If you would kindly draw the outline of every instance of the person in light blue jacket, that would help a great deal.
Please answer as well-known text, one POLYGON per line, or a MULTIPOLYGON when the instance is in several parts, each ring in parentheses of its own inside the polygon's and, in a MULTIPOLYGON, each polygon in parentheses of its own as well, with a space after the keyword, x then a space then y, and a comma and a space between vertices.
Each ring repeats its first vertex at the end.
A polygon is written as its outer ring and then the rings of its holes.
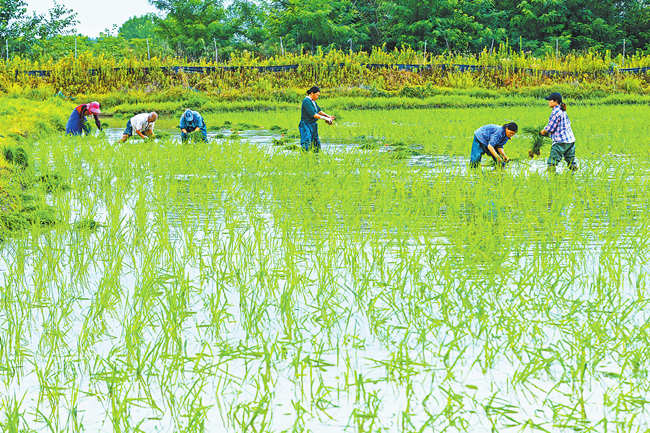
POLYGON ((190 134, 196 131, 200 131, 203 139, 203 141, 207 142, 207 131, 205 123, 202 117, 198 112, 188 109, 183 113, 180 119, 180 123, 179 127, 181 131, 181 137, 183 142, 186 142, 188 139, 190 134))

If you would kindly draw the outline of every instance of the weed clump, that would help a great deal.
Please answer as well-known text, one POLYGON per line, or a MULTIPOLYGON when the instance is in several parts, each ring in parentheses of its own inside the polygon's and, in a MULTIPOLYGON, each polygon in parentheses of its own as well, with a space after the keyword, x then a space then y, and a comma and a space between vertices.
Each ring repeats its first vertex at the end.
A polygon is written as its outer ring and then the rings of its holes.
POLYGON ((401 142, 391 143, 386 145, 389 146, 390 157, 393 159, 397 159, 399 160, 403 159, 407 159, 413 156, 421 155, 420 147, 401 142))
POLYGON ((62 177, 56 174, 36 175, 29 167, 29 159, 25 150, 21 147, 7 146, 2 149, 2 155, 7 168, 0 175, 0 232, 9 233, 23 231, 34 225, 43 226, 51 226, 59 222, 54 208, 46 203, 44 194, 35 187, 40 183, 44 184, 47 193, 69 189, 68 185, 64 183, 62 177))
POLYGON ((66 191, 70 189, 69 185, 65 183, 60 175, 56 174, 49 173, 38 177, 38 181, 44 185, 47 192, 50 193, 58 191, 66 191))
POLYGON ((283 134, 283 135, 287 133, 288 131, 287 129, 282 127, 278 125, 273 125, 269 130, 272 132, 283 134))
POLYGON ((73 229, 77 231, 87 231, 89 232, 97 230, 101 225, 101 224, 92 219, 88 218, 87 219, 83 219, 74 223, 73 225, 73 229))
POLYGON ((3 155, 7 162, 11 163, 15 165, 26 169, 29 165, 28 157, 23 147, 14 147, 8 146, 3 149, 3 155))
POLYGON ((289 141, 287 138, 283 137, 281 138, 273 138, 272 141, 272 145, 275 146, 283 146, 287 145, 289 141))
POLYGON ((50 226, 55 225, 58 221, 54 210, 51 206, 40 207, 31 206, 24 208, 20 208, 10 212, 0 214, 0 231, 7 232, 18 232, 28 229, 31 225, 50 226))

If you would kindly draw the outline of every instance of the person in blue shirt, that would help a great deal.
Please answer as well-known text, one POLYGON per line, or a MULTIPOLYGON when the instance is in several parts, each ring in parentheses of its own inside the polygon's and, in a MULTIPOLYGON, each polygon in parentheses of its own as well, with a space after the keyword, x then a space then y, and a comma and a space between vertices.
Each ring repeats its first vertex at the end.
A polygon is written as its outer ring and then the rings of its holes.
POLYGON ((494 124, 489 124, 481 127, 474 132, 474 138, 471 151, 470 162, 470 167, 479 167, 483 154, 489 154, 497 164, 505 165, 509 160, 503 149, 506 142, 516 134, 518 127, 516 123, 511 122, 502 126, 494 124))
POLYGON ((180 123, 179 127, 181 131, 182 142, 186 142, 188 139, 190 134, 196 131, 200 131, 204 142, 207 142, 207 131, 205 123, 202 117, 198 112, 188 109, 183 113, 180 119, 180 123))
POLYGON ((317 120, 322 119, 331 126, 336 116, 330 116, 323 112, 316 102, 320 95, 320 90, 316 85, 307 90, 307 96, 302 100, 301 115, 301 119, 299 125, 299 129, 301 140, 301 146, 304 151, 309 151, 311 147, 316 152, 320 151, 321 145, 318 133, 317 120))

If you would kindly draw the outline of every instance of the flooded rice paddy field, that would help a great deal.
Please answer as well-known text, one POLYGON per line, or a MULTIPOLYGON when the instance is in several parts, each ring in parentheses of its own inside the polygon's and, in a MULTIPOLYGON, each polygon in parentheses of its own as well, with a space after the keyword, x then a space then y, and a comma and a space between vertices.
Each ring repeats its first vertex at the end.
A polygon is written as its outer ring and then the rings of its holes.
POLYGON ((105 432, 228 432, 603 431, 645 431, 650 428, 649 333, 650 211, 648 200, 650 159, 639 144, 616 155, 585 146, 579 173, 546 174, 544 160, 518 160, 502 171, 488 166, 469 172, 465 156, 430 151, 426 143, 401 148, 393 142, 328 137, 325 129, 321 154, 303 154, 272 144, 278 134, 268 130, 243 130, 232 140, 227 130, 211 133, 211 143, 183 145, 171 137, 148 143, 115 144, 122 130, 108 129, 106 136, 77 139, 52 137, 41 140, 32 152, 35 166, 67 178, 72 189, 48 196, 63 222, 50 230, 37 229, 3 241, 0 258, 3 280, 0 287, 0 423, 26 431, 105 432), (80 229, 73 223, 90 219, 100 224, 96 229, 80 229))

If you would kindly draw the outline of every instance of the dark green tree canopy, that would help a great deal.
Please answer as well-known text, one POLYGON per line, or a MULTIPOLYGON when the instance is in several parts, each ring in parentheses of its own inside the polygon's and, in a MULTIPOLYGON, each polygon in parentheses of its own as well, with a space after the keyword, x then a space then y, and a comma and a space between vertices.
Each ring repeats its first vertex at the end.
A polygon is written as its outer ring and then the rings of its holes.
POLYGON ((130 18, 119 27, 118 35, 126 39, 146 39, 155 37, 155 33, 157 26, 157 15, 150 13, 137 17, 135 16, 130 18))
MULTIPOLYGON (((513 47, 539 55, 557 49, 562 51, 607 50, 620 54, 624 46, 628 53, 637 50, 650 52, 650 0, 603 0, 595 2, 579 0, 210 0, 149 0, 159 13, 130 18, 119 29, 116 41, 109 40, 112 36, 104 37, 103 45, 123 47, 125 52, 139 40, 148 39, 149 44, 158 44, 160 53, 170 53, 190 59, 213 58, 217 53, 222 60, 232 52, 245 50, 265 56, 278 54, 282 48, 294 52, 333 48, 370 51, 375 45, 390 48, 406 46, 436 54, 446 52, 476 53, 506 43, 513 47)), ((43 44, 44 40, 70 33, 76 23, 75 13, 57 3, 44 15, 26 15, 26 0, 0 0, 0 38, 8 40, 12 51, 36 55, 32 47, 43 44)))
POLYGON ((59 35, 69 34, 73 31, 77 23, 76 13, 55 1, 52 8, 45 14, 34 13, 30 15, 26 14, 27 4, 24 0, 0 0, 0 38, 5 39, 12 52, 24 53, 29 52, 36 43, 59 35))

